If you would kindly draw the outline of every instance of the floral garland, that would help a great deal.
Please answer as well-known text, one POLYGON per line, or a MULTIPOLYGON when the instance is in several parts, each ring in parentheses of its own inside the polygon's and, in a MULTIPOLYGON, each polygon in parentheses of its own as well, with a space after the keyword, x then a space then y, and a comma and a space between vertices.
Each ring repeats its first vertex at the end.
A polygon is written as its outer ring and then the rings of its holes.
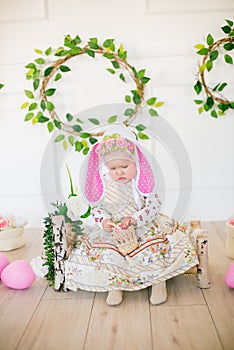
POLYGON ((203 93, 203 99, 197 99, 193 101, 198 105, 199 105, 198 112, 200 115, 203 111, 210 112, 212 117, 216 118, 225 114, 228 109, 234 109, 234 101, 231 101, 221 94, 224 89, 228 84, 225 82, 220 82, 211 87, 208 86, 206 81, 205 74, 209 72, 213 69, 214 63, 220 55, 223 55, 224 61, 228 64, 233 65, 233 59, 231 55, 226 52, 230 53, 234 48, 234 24, 232 20, 226 20, 226 24, 220 28, 227 36, 216 41, 214 41, 213 35, 208 34, 206 38, 206 42, 207 46, 203 44, 199 44, 195 45, 195 48, 198 49, 197 54, 204 56, 202 60, 199 64, 199 70, 197 74, 197 80, 194 89, 197 94, 203 93), (221 50, 224 49, 224 52, 221 50))
MULTIPOLYGON (((64 121, 57 114, 55 105, 50 99, 56 92, 56 88, 48 86, 52 79, 54 84, 61 79, 65 73, 72 71, 65 63, 75 57, 85 54, 94 59, 96 55, 100 55, 110 61, 111 67, 106 70, 113 75, 118 75, 123 82, 126 82, 125 71, 136 86, 124 98, 126 103, 133 103, 133 107, 127 108, 124 113, 126 117, 124 123, 127 127, 132 123, 140 109, 145 105, 148 106, 149 115, 153 117, 158 116, 157 108, 163 105, 163 102, 157 101, 157 97, 150 97, 145 101, 145 85, 149 82, 150 78, 145 75, 145 69, 138 70, 127 61, 127 51, 123 49, 122 43, 117 50, 113 39, 106 39, 101 45, 96 38, 90 38, 87 44, 81 47, 81 38, 77 35, 74 39, 70 35, 66 35, 64 41, 64 46, 54 50, 50 47, 44 51, 35 49, 35 52, 41 56, 26 65, 27 72, 26 77, 27 80, 32 80, 33 90, 25 90, 25 94, 29 100, 20 105, 22 109, 26 109, 25 121, 30 121, 34 124, 39 123, 45 123, 49 132, 56 130, 63 132, 56 137, 55 142, 62 142, 65 150, 69 144, 75 147, 75 150, 80 152, 82 149, 83 154, 87 154, 91 145, 99 141, 95 138, 104 134, 103 132, 95 133, 89 133, 82 129, 82 120, 78 119, 74 120, 72 113, 66 113, 66 121, 64 121), (69 135, 66 141, 66 134, 69 135)), ((136 127, 136 135, 142 139, 147 139, 148 135, 143 132, 146 128, 143 124, 138 124, 136 127)), ((107 123, 111 124, 116 122, 118 116, 114 115, 107 118, 107 123)), ((89 122, 94 125, 99 125, 100 121, 96 118, 90 118, 89 122)))

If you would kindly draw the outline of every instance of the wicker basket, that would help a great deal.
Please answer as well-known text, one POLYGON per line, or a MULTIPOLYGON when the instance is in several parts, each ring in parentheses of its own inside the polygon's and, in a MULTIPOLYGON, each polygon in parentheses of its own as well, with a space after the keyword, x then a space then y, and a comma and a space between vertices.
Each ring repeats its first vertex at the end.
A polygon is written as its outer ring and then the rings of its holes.
POLYGON ((113 238, 115 244, 122 255, 126 256, 138 247, 138 242, 136 234, 133 225, 129 226, 129 228, 125 229, 121 229, 121 227, 117 225, 116 225, 112 234, 112 238, 113 238))

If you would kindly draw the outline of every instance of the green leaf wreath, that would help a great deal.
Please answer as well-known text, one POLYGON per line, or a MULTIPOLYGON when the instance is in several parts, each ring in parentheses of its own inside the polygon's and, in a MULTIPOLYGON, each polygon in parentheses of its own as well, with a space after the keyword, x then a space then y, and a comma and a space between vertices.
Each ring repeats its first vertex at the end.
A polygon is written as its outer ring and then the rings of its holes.
POLYGON ((234 24, 232 20, 226 20, 226 24, 221 27, 222 31, 227 35, 225 37, 215 41, 212 35, 208 34, 206 38, 206 44, 198 44, 194 46, 198 50, 196 54, 203 56, 202 60, 199 64, 199 70, 197 74, 197 79, 195 84, 194 89, 197 95, 202 95, 202 99, 195 99, 194 101, 198 106, 199 104, 198 111, 200 115, 203 111, 209 112, 212 117, 217 118, 222 115, 229 109, 234 109, 234 101, 229 100, 223 95, 223 91, 228 84, 229 83, 221 81, 216 83, 212 87, 207 85, 206 80, 205 74, 208 74, 214 67, 215 62, 219 56, 223 56, 224 62, 230 65, 233 65, 233 54, 232 50, 234 49, 234 24))
MULTIPOLYGON (((26 110, 25 121, 30 121, 34 124, 39 123, 45 123, 50 134, 54 130, 60 131, 59 135, 56 137, 55 142, 61 142, 66 150, 69 144, 74 147, 76 151, 86 154, 89 152, 90 146, 98 142, 97 137, 102 135, 104 132, 94 133, 85 132, 82 127, 82 120, 76 118, 68 111, 62 119, 57 113, 55 104, 51 100, 51 96, 56 95, 56 89, 54 85, 58 80, 62 79, 64 74, 72 71, 67 64, 69 60, 77 56, 84 55, 88 55, 93 59, 99 54, 110 62, 111 67, 106 70, 111 74, 119 77, 125 84, 127 74, 135 85, 134 89, 124 96, 125 103, 131 103, 130 107, 125 110, 124 114, 126 118, 123 123, 128 126, 132 123, 138 112, 143 106, 147 106, 149 111, 149 115, 153 117, 158 116, 157 108, 163 105, 163 101, 157 101, 157 97, 149 97, 145 102, 145 85, 149 82, 150 78, 146 76, 146 70, 142 69, 138 70, 127 61, 127 52, 121 44, 117 49, 113 39, 106 39, 101 45, 96 38, 90 38, 87 44, 83 45, 81 40, 78 35, 74 38, 67 34, 64 39, 64 46, 58 48, 54 50, 50 47, 44 51, 37 49, 34 51, 40 56, 26 65, 26 79, 32 81, 32 90, 25 90, 25 94, 28 100, 22 104, 21 108, 26 110), (49 86, 53 80, 53 87, 49 86)), ((142 131, 147 128, 142 124, 136 126, 136 135, 140 138, 145 140, 149 136, 142 131)), ((118 120, 118 115, 112 115, 107 118, 107 123, 112 124, 118 120)), ((90 125, 99 125, 100 121, 96 118, 89 118, 90 125)))

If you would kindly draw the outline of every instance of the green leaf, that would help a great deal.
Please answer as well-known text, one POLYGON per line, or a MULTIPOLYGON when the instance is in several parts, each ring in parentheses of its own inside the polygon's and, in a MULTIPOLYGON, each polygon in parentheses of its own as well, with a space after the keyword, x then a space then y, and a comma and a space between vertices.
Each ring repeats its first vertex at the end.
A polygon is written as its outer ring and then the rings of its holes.
POLYGON ((114 68, 119 69, 120 67, 119 63, 116 61, 115 60, 111 61, 111 62, 114 68))
POLYGON ((208 71, 211 71, 212 67, 213 69, 213 65, 212 61, 208 60, 206 64, 206 67, 208 71))
POLYGON ((198 80, 196 84, 194 85, 194 89, 197 94, 199 94, 200 93, 202 89, 202 85, 200 81, 198 80))
POLYGON ((218 84, 211 90, 216 91, 220 84, 219 82, 218 84))
POLYGON ((33 75, 33 79, 35 80, 39 78, 41 73, 41 70, 37 69, 36 69, 33 75))
POLYGON ((124 113, 125 116, 130 116, 134 113, 134 109, 130 108, 127 108, 124 113))
POLYGON ((1 90, 4 86, 4 84, 0 84, 0 88, 1 90))
POLYGON ((38 54, 42 54, 44 52, 42 50, 38 49, 35 48, 34 51, 38 54))
POLYGON ((225 54, 224 57, 226 63, 233 64, 233 60, 231 56, 227 54, 225 54))
POLYGON ((204 106, 203 106, 205 111, 209 111, 211 107, 209 107, 205 102, 204 106))
POLYGON ((46 64, 45 63, 45 59, 41 58, 37 58, 39 59, 35 59, 35 62, 40 65, 46 64))
POLYGON ((83 129, 82 128, 80 125, 76 124, 77 125, 73 125, 72 128, 75 132, 79 132, 83 129))
POLYGON ((147 70, 143 69, 141 70, 137 73, 137 77, 140 79, 142 79, 144 77, 145 73, 145 71, 147 70))
POLYGON ((225 19, 227 20, 225 20, 228 24, 228 25, 232 27, 233 25, 233 21, 225 19))
POLYGON ((89 147, 85 147, 87 148, 84 148, 82 152, 83 152, 84 155, 88 154, 89 150, 89 147))
POLYGON ((198 109, 198 113, 201 114, 203 111, 203 106, 200 106, 198 109))
POLYGON ((36 69, 36 65, 34 63, 30 63, 26 65, 25 68, 34 69, 36 69))
POLYGON ((120 79, 125 82, 126 80, 124 75, 123 74, 122 72, 119 76, 120 79))
POLYGON ((164 106, 164 102, 162 101, 158 101, 160 102, 156 102, 154 105, 154 107, 158 108, 162 106, 163 104, 164 106))
POLYGON ((211 116, 215 118, 218 118, 218 115, 216 111, 214 110, 211 111, 211 116))
POLYGON ((49 101, 46 103, 47 110, 48 109, 50 111, 54 110, 55 107, 53 103, 49 101))
POLYGON ((142 131, 146 129, 146 128, 147 127, 142 124, 138 124, 136 127, 136 128, 138 131, 142 131))
POLYGON ((107 68, 107 71, 111 73, 111 74, 115 74, 115 70, 111 69, 112 68, 107 68))
POLYGON ((80 119, 78 118, 75 120, 79 123, 83 123, 84 122, 80 119))
POLYGON ((67 141, 65 140, 63 140, 63 141, 62 145, 63 143, 63 147, 66 151, 67 149, 67 141))
POLYGON ((213 50, 215 51, 211 52, 210 57, 210 61, 213 61, 217 59, 219 53, 218 50, 213 50))
POLYGON ((41 115, 38 119, 38 122, 43 123, 47 122, 48 120, 49 122, 49 118, 42 115, 42 117, 41 115))
POLYGON ((73 56, 78 55, 81 51, 82 53, 82 49, 79 47, 73 47, 73 49, 72 47, 70 51, 69 49, 69 54, 73 56))
POLYGON ((53 123, 52 122, 48 122, 47 127, 47 128, 49 132, 49 133, 53 131, 54 127, 53 123))
POLYGON ((222 91, 227 85, 227 83, 226 82, 222 83, 218 88, 218 91, 222 91))
POLYGON ((130 103, 131 103, 131 96, 127 95, 125 95, 125 102, 130 103))
POLYGON ((62 75, 59 73, 57 73, 54 79, 54 81, 57 81, 62 78, 62 75))
POLYGON ((69 113, 66 114, 66 120, 67 118, 68 122, 71 122, 73 120, 73 116, 69 113))
POLYGON ((25 94, 28 98, 33 99, 34 97, 34 96, 33 92, 32 92, 28 90, 24 90, 25 94))
POLYGON ((21 109, 24 109, 28 107, 29 103, 30 102, 26 102, 21 105, 21 109))
POLYGON ((137 91, 135 90, 131 90, 131 91, 133 94, 133 102, 137 105, 141 103, 141 99, 137 91))
POLYGON ((218 104, 218 108, 223 112, 224 112, 229 108, 227 104, 221 103, 222 104, 218 104))
POLYGON ((231 31, 231 27, 226 25, 226 26, 221 27, 221 28, 225 34, 229 34, 231 31))
POLYGON ((214 40, 211 34, 208 34, 207 39, 206 37, 206 41, 209 46, 213 44, 214 42, 214 40))
POLYGON ((142 84, 144 84, 148 83, 151 78, 147 77, 144 77, 140 79, 142 84))
POLYGON ((75 144, 75 150, 79 152, 81 151, 84 146, 83 145, 80 141, 76 141, 75 144))
POLYGON ((199 71, 202 72, 206 69, 206 64, 205 63, 203 64, 199 67, 199 71))
POLYGON ((94 58, 95 56, 95 52, 92 50, 87 49, 86 52, 90 57, 94 58))
POLYGON ((152 116, 158 116, 158 113, 155 109, 151 108, 149 110, 149 114, 152 116))
POLYGON ((32 119, 34 117, 34 113, 32 112, 28 113, 27 113, 25 117, 24 121, 28 121, 32 119))
POLYGON ((61 123, 55 119, 54 122, 55 127, 56 125, 56 128, 61 129, 61 123))
POLYGON ((149 139, 149 138, 146 134, 142 132, 138 132, 138 134, 137 134, 140 139, 149 139))
POLYGON ((39 88, 40 80, 39 79, 35 79, 33 82, 33 85, 34 91, 37 90, 38 86, 39 88))
POLYGON ((88 138, 92 135, 89 133, 81 133, 80 136, 82 138, 88 138))
POLYGON ((231 42, 224 44, 224 46, 223 46, 225 50, 230 51, 234 48, 234 44, 231 42))
POLYGON ((94 124, 97 125, 101 124, 100 123, 98 119, 94 118, 90 118, 89 121, 94 124))
POLYGON ((206 104, 209 108, 210 109, 213 107, 214 103, 214 102, 213 98, 209 96, 206 101, 206 104))
POLYGON ((44 74, 45 78, 47 76, 52 72, 53 68, 54 67, 49 67, 45 69, 44 74))
POLYGON ((65 65, 61 65, 59 68, 61 72, 67 72, 72 70, 67 66, 65 65))
POLYGON ((203 103, 203 101, 201 100, 194 100, 195 103, 199 105, 203 103))
POLYGON ((56 89, 54 88, 49 88, 51 89, 47 89, 45 92, 46 97, 47 96, 51 96, 55 93, 56 89))
POLYGON ((30 103, 29 110, 30 111, 35 110, 37 108, 38 104, 35 102, 31 104, 30 103))
POLYGON ((98 39, 96 38, 90 38, 88 42, 88 43, 90 47, 90 48, 94 49, 98 49, 99 47, 98 43, 98 39))
POLYGON ((114 39, 107 39, 103 42, 103 46, 106 48, 108 48, 112 51, 115 51, 114 39))
POLYGON ((199 50, 204 48, 205 46, 202 44, 197 44, 193 47, 199 50))
POLYGON ((115 56, 111 53, 107 53, 103 54, 103 58, 104 57, 108 59, 111 59, 111 61, 114 57, 115 56))
POLYGON ((111 124, 115 123, 115 122, 117 119, 117 115, 112 115, 114 116, 109 117, 107 121, 110 125, 111 124))
POLYGON ((66 137, 62 134, 59 135, 55 138, 54 142, 60 142, 61 141, 66 137))
POLYGON ((41 100, 40 106, 43 111, 45 111, 46 107, 46 105, 45 100, 41 100))
POLYGON ((207 48, 203 48, 199 50, 198 49, 197 54, 202 55, 207 55, 209 51, 209 49, 207 48))
POLYGON ((50 47, 45 51, 45 55, 48 56, 50 55, 52 51, 52 47, 50 47))
POLYGON ((153 105, 156 101, 157 98, 156 97, 152 97, 150 98, 146 101, 147 105, 153 105))
POLYGON ((71 135, 69 135, 68 138, 68 140, 71 146, 75 145, 74 144, 74 137, 71 135))
POLYGON ((92 145, 96 143, 98 140, 95 138, 91 137, 90 136, 89 141, 92 145))

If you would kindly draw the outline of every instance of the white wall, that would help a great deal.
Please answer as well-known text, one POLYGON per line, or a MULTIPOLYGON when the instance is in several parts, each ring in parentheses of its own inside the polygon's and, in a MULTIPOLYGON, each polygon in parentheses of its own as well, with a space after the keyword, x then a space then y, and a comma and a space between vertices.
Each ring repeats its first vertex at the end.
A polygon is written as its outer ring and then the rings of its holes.
MULTIPOLYGON (((0 40, 1 44, 0 67, 0 82, 6 85, 0 92, 0 149, 1 155, 0 178, 0 214, 7 211, 26 218, 31 226, 41 226, 46 210, 41 195, 40 172, 42 158, 50 138, 45 128, 24 123, 24 114, 19 107, 25 100, 23 91, 30 86, 25 79, 25 64, 35 59, 34 48, 45 49, 50 46, 56 48, 61 45, 65 34, 78 35, 86 42, 88 38, 96 36, 102 41, 107 38, 115 38, 118 45, 122 42, 129 54, 129 61, 139 68, 146 68, 151 80, 147 93, 151 96, 155 95, 165 102, 165 106, 161 108, 161 114, 177 132, 189 154, 193 170, 193 197, 185 219, 198 218, 205 220, 224 220, 234 212, 234 165, 232 151, 234 147, 233 129, 234 113, 230 112, 224 117, 215 120, 207 115, 198 115, 194 100, 193 87, 198 58, 193 47, 197 43, 203 42, 207 34, 211 33, 216 39, 222 37, 221 28, 225 19, 234 19, 234 0, 198 0, 194 1, 180 0, 117 0, 65 0, 0 0, 0 40)), ((89 59, 81 61, 83 69, 79 78, 68 80, 64 94, 59 93, 61 110, 68 108, 73 113, 99 104, 122 102, 125 91, 121 84, 117 83, 89 59), (85 78, 88 82, 89 95, 93 97, 91 104, 84 89, 85 78)), ((169 176, 168 191, 172 198, 177 185, 169 176)), ((219 68, 217 75, 226 74, 229 82, 234 84, 233 71, 226 73, 219 68)), ((164 210, 170 214, 170 199, 164 210)), ((48 195, 52 195, 55 189, 48 188, 48 195)))

